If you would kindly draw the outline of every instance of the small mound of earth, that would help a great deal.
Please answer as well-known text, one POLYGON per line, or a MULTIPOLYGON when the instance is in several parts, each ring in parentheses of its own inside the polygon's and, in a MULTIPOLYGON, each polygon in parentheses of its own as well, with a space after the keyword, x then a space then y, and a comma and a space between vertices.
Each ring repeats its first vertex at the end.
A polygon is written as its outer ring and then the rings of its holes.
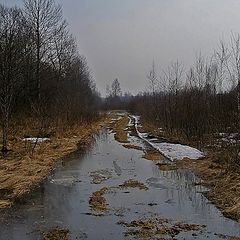
POLYGON ((172 171, 177 169, 177 166, 175 164, 165 163, 158 163, 155 165, 159 165, 158 166, 161 171, 172 171))
POLYGON ((65 229, 62 229, 56 228, 54 229, 53 229, 47 232, 43 232, 42 234, 43 236, 43 240, 60 240, 58 239, 65 240, 70 240, 70 234, 69 230, 65 229))
POLYGON ((112 176, 111 172, 108 170, 96 170, 98 171, 94 171, 90 173, 90 177, 92 177, 92 182, 90 183, 96 184, 100 184, 105 181, 111 178, 112 176))
POLYGON ((166 159, 164 156, 157 151, 147 151, 143 156, 143 158, 148 159, 146 160, 158 161, 166 159))
POLYGON ((118 186, 121 188, 139 188, 141 190, 148 190, 148 188, 149 187, 145 186, 145 184, 136 180, 130 179, 126 181, 122 184, 118 186))
POLYGON ((103 188, 100 189, 100 190, 93 193, 92 194, 89 200, 89 204, 92 210, 97 211, 103 212, 108 210, 107 207, 108 203, 107 205, 106 200, 103 195, 107 193, 109 189, 110 188, 105 187, 103 188))
POLYGON ((206 225, 202 225, 183 223, 181 222, 173 223, 169 220, 164 218, 154 217, 150 217, 152 218, 144 218, 137 220, 131 221, 130 223, 122 221, 121 221, 117 223, 124 226, 128 229, 125 233, 125 237, 130 237, 136 239, 158 239, 164 236, 168 236, 172 238, 173 238, 181 232, 183 231, 186 232, 190 231, 193 232, 198 232, 203 229, 206 225))
POLYGON ((122 146, 128 149, 142 150, 144 149, 140 146, 135 145, 131 144, 123 144, 122 146))

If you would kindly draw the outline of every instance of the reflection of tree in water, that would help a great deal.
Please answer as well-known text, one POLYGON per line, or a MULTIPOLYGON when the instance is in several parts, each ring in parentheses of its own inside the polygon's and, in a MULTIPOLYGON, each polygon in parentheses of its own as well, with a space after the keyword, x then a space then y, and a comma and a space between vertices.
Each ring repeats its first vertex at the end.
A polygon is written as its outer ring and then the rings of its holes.
POLYGON ((167 185, 167 188, 160 191, 164 193, 167 200, 167 203, 172 204, 177 204, 180 209, 184 206, 190 205, 194 210, 196 212, 204 216, 209 214, 209 210, 210 206, 207 199, 200 192, 206 191, 206 188, 200 185, 196 185, 195 183, 201 181, 198 177, 190 171, 186 169, 181 169, 170 171, 160 171, 154 164, 152 170, 153 168, 153 174, 161 180, 163 185, 167 185))

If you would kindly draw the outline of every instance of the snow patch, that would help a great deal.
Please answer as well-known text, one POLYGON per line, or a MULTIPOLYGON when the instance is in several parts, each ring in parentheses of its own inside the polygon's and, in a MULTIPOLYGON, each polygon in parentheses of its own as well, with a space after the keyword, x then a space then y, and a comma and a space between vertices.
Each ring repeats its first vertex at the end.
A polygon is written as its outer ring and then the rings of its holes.
POLYGON ((177 160, 181 160, 184 158, 188 158, 196 160, 197 159, 204 157, 204 154, 200 151, 197 149, 187 146, 188 145, 175 144, 163 142, 164 143, 154 143, 154 147, 159 151, 161 152, 168 158, 172 161, 177 160))
POLYGON ((49 139, 51 138, 39 138, 33 137, 31 138, 24 138, 23 141, 28 141, 36 143, 37 141, 37 143, 41 143, 47 141, 51 140, 49 139))
POLYGON ((199 151, 199 150, 186 145, 169 143, 167 142, 156 143, 151 141, 146 138, 149 135, 146 133, 140 133, 138 130, 139 116, 132 116, 130 117, 134 118, 136 131, 139 137, 145 141, 155 149, 159 151, 164 156, 172 161, 179 160, 183 160, 181 159, 187 158, 195 160, 204 157, 204 156, 203 152, 199 151))

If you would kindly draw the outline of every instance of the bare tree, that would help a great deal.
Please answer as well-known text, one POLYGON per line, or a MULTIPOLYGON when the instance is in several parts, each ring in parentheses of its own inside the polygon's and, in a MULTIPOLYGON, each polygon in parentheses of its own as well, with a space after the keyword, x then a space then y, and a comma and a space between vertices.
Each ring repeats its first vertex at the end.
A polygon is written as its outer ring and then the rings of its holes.
POLYGON ((155 62, 153 60, 152 67, 152 68, 147 76, 148 82, 148 86, 150 90, 150 92, 152 96, 152 106, 155 118, 155 120, 157 120, 159 119, 157 99, 158 88, 159 86, 159 81, 157 77, 155 66, 155 62))
POLYGON ((181 64, 178 60, 175 62, 171 63, 169 67, 168 66, 167 71, 164 72, 167 79, 168 79, 169 89, 171 93, 177 94, 180 89, 181 89, 182 83, 182 79, 184 71, 184 68, 182 62, 181 64))
POLYGON ((155 66, 155 62, 153 61, 152 65, 152 69, 150 71, 148 76, 147 74, 147 77, 149 81, 149 86, 150 92, 151 92, 153 96, 155 96, 157 92, 158 82, 156 71, 155 66))
POLYGON ((49 58, 54 70, 56 71, 57 75, 57 80, 59 81, 61 77, 65 75, 66 71, 67 68, 72 59, 76 56, 77 52, 76 48, 77 49, 75 41, 72 35, 70 33, 69 35, 68 27, 66 21, 63 21, 55 30, 52 37, 52 41, 51 50, 48 54, 49 58))
POLYGON ((227 46, 224 42, 225 41, 220 41, 220 45, 218 49, 216 50, 214 55, 217 66, 217 70, 218 70, 217 74, 218 80, 218 92, 221 93, 222 93, 223 89, 224 80, 228 77, 226 76, 229 68, 228 61, 230 55, 229 54, 229 50, 227 46))
POLYGON ((111 86, 111 95, 113 98, 120 97, 122 93, 121 90, 120 84, 118 79, 116 78, 113 82, 111 86))
POLYGON ((21 27, 21 22, 22 14, 20 10, 16 8, 6 8, 0 5, 0 104, 2 116, 3 142, 2 151, 5 152, 8 150, 8 136, 10 115, 13 108, 14 102, 18 92, 22 80, 21 67, 24 41, 22 33, 23 33, 23 29, 21 27))
POLYGON ((194 78, 194 83, 197 88, 201 90, 202 89, 203 89, 205 81, 205 60, 201 53, 199 53, 196 57, 194 69, 194 75, 195 73, 193 80, 194 78))
POLYGON ((239 123, 240 119, 240 34, 236 34, 232 33, 230 41, 231 51, 230 62, 232 66, 232 70, 236 80, 236 84, 237 98, 237 104, 238 120, 239 123))
POLYGON ((54 0, 24 0, 24 10, 25 16, 28 22, 28 25, 31 26, 33 47, 34 49, 36 61, 36 67, 35 71, 37 86, 37 93, 38 99, 40 102, 41 94, 41 74, 40 76, 41 63, 48 60, 49 53, 48 55, 49 50, 51 51, 50 47, 52 43, 53 37, 56 30, 61 22, 62 18, 62 11, 60 6, 55 4, 54 0))

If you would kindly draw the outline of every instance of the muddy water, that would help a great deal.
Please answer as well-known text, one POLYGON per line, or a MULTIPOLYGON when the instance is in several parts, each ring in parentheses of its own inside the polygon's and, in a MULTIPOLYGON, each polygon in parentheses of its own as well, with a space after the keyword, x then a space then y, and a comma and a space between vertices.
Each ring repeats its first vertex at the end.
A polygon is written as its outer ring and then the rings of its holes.
MULTIPOLYGON (((179 221, 208 225, 199 235, 193 237, 192 232, 181 233, 175 237, 179 239, 220 239, 219 234, 240 236, 240 226, 237 222, 224 218, 220 212, 203 196, 202 192, 207 189, 193 184, 199 181, 194 174, 186 170, 180 169, 174 171, 164 172, 160 171, 154 162, 142 159, 143 151, 127 149, 114 140, 113 134, 105 128, 99 135, 95 137, 95 141, 87 153, 76 153, 68 157, 63 163, 59 165, 55 172, 41 188, 34 192, 26 202, 17 205, 10 211, 1 214, 0 235, 0 240, 20 240, 41 239, 40 231, 55 227, 70 229, 72 239, 112 240, 117 239, 124 239, 124 227, 116 223, 122 220, 129 221, 143 217, 150 217, 156 214, 163 217, 179 221), (89 206, 89 198, 92 193, 104 187, 117 186, 129 179, 135 179, 144 183, 150 190, 130 189, 113 189, 105 195, 109 210, 102 216, 95 216, 89 206), (93 184, 92 173, 99 170, 101 174, 107 173, 107 178, 100 184, 93 184)), ((130 136, 130 142, 145 147, 143 141, 136 137, 130 136)))

